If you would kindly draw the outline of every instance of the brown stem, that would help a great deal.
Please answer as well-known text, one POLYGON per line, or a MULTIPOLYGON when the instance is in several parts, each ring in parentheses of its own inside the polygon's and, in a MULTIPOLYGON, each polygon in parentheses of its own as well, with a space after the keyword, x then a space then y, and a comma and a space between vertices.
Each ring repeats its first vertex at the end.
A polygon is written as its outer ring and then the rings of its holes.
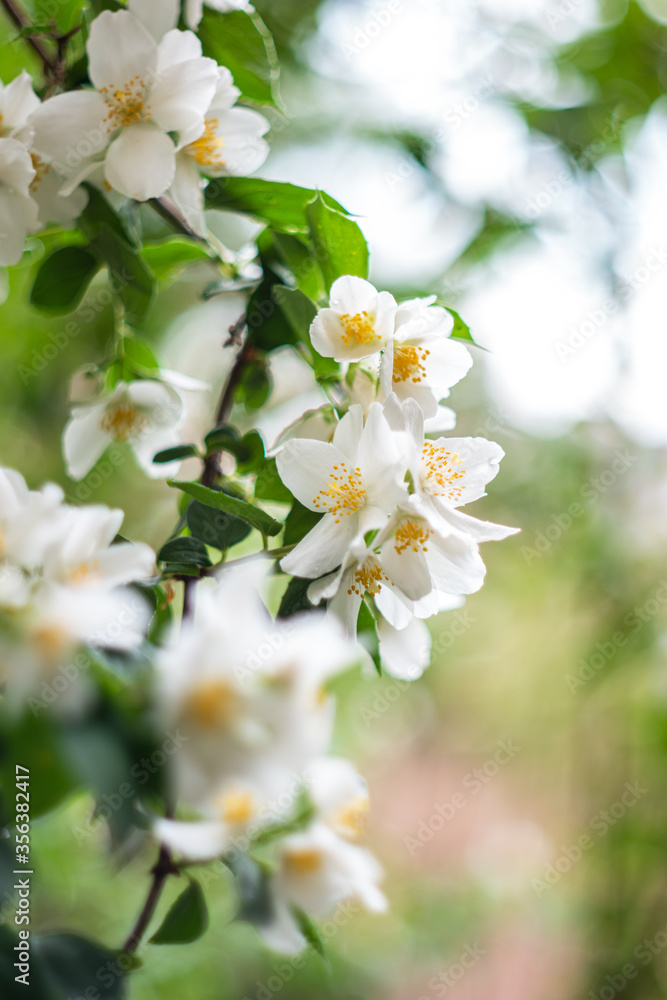
MULTIPOLYGON (((51 55, 38 39, 29 35, 25 35, 26 40, 41 60, 44 66, 45 76, 50 77, 55 76, 57 68, 57 62, 51 55)), ((30 27, 30 22, 18 3, 14 0, 0 0, 0 3, 6 12, 11 21, 22 31, 30 27)))
POLYGON ((159 215, 180 233, 192 239, 203 243, 207 242, 204 237, 194 231, 183 218, 176 208, 165 196, 150 199, 150 204, 156 212, 159 215))
POLYGON ((162 846, 156 863, 151 871, 152 879, 151 886, 143 907, 131 932, 125 942, 122 950, 127 953, 133 953, 138 946, 153 916, 166 881, 170 874, 177 874, 178 870, 173 861, 169 849, 162 846))
MULTIPOLYGON (((247 338, 239 350, 222 393, 216 415, 216 428, 228 422, 234 400, 234 396, 245 365, 251 360, 254 354, 254 349, 247 338)), ((220 452, 216 452, 206 456, 201 481, 204 486, 211 487, 220 473, 220 452)), ((239 343, 245 323, 245 313, 229 330, 230 337, 227 345, 239 343)))

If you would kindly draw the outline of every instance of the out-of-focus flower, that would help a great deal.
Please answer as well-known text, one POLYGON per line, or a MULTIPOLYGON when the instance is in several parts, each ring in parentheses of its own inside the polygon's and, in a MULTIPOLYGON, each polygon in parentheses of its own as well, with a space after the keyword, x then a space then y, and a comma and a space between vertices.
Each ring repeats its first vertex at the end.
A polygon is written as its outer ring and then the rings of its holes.
POLYGON ((0 138, 0 266, 6 266, 18 263, 23 253, 26 236, 38 228, 38 208, 36 202, 30 197, 30 187, 35 177, 35 171, 29 153, 23 144, 14 138, 0 138))
POLYGON ((69 476, 74 479, 81 479, 95 464, 112 441, 127 442, 134 452, 139 464, 148 475, 156 478, 172 475, 179 463, 155 464, 152 459, 156 453, 178 443, 177 429, 182 419, 183 403, 180 395, 172 386, 156 380, 138 380, 130 383, 118 382, 112 393, 89 404, 75 406, 63 433, 63 451, 69 476))

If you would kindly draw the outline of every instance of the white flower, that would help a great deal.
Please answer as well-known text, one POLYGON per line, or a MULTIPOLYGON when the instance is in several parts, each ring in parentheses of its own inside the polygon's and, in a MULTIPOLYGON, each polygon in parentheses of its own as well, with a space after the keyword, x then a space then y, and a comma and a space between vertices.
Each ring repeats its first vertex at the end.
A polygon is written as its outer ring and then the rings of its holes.
POLYGON ((179 726, 189 736, 174 765, 179 799, 205 811, 212 797, 229 789, 250 788, 256 793, 247 819, 255 819, 260 805, 279 799, 306 764, 326 751, 333 720, 333 701, 321 694, 327 678, 358 661, 358 650, 346 639, 336 622, 313 614, 273 623, 255 590, 256 572, 227 571, 220 583, 199 584, 194 623, 185 623, 175 644, 163 652, 158 662, 161 698, 168 723, 179 726))
POLYGON ((399 303, 394 334, 384 350, 380 367, 380 381, 385 397, 394 392, 401 400, 410 397, 415 398, 427 418, 437 415, 439 401, 448 394, 447 390, 465 376, 472 364, 472 358, 464 345, 449 338, 453 328, 453 318, 447 310, 434 304, 436 296, 399 303))
MULTIPOLYGON (((176 146, 171 134, 177 133, 179 143, 192 142, 204 132, 204 115, 215 93, 218 71, 215 61, 201 57, 201 43, 191 32, 163 29, 167 26, 155 3, 140 5, 155 16, 159 43, 138 17, 129 11, 103 12, 92 22, 87 45, 89 76, 96 90, 72 91, 49 99, 30 116, 30 125, 35 129, 35 147, 53 161, 52 165, 67 182, 62 193, 69 193, 103 161, 105 181, 126 197, 144 200, 164 194, 173 182, 176 166, 176 146)), ((173 5, 168 5, 169 19, 174 17, 173 5)))
POLYGON ((204 4, 214 10, 221 12, 227 12, 235 10, 251 11, 255 8, 246 0, 185 0, 184 17, 189 28, 196 30, 202 18, 204 4))
POLYGON ((371 407, 365 425, 361 406, 353 405, 337 426, 332 443, 303 439, 289 440, 277 457, 277 467, 283 481, 298 500, 310 509, 324 514, 322 519, 281 563, 284 572, 307 578, 314 578, 330 571, 342 563, 355 538, 384 525, 390 512, 408 496, 404 482, 405 468, 400 459, 399 447, 378 403, 371 407))
POLYGON ((0 138, 0 266, 6 266, 18 263, 23 253, 26 236, 38 229, 38 208, 36 202, 30 197, 30 187, 35 177, 35 172, 30 155, 24 145, 15 138, 0 138))
POLYGON ((122 510, 112 510, 100 504, 81 507, 68 507, 64 509, 58 539, 47 548, 44 558, 44 575, 47 580, 77 588, 86 587, 109 589, 129 583, 150 578, 155 573, 155 556, 149 545, 124 542, 112 545, 122 523, 124 515, 122 510))
POLYGON ((293 835, 280 842, 279 871, 269 880, 274 913, 270 923, 258 925, 258 930, 268 945, 278 951, 294 953, 303 949, 305 942, 291 909, 296 907, 316 917, 324 917, 339 903, 349 899, 356 899, 367 909, 374 912, 383 912, 387 906, 386 899, 378 886, 382 876, 382 868, 370 852, 341 838, 323 822, 317 821, 302 832, 293 835))
POLYGON ((154 464, 152 460, 156 453, 178 443, 176 431, 182 418, 183 406, 181 397, 173 387, 156 380, 139 380, 129 383, 119 382, 111 394, 90 404, 76 406, 63 432, 63 450, 68 473, 72 479, 81 479, 95 464, 112 441, 128 442, 132 448, 139 464, 151 476, 156 478, 172 475, 179 463, 154 464))
POLYGON ((33 146, 34 131, 29 122, 29 118, 40 106, 40 100, 34 92, 31 77, 24 71, 6 86, 0 85, 0 136, 16 138, 28 149, 34 171, 34 175, 29 188, 30 197, 37 203, 39 227, 52 222, 69 223, 76 219, 86 205, 88 195, 82 188, 66 198, 58 196, 63 181, 52 171, 49 163, 33 146))
POLYGON ((63 496, 62 490, 54 484, 48 484, 39 491, 30 491, 21 475, 14 470, 0 467, 0 558, 8 560, 15 565, 31 569, 42 565, 47 550, 58 536, 62 523, 61 517, 63 496))
POLYGON ((310 335, 313 346, 322 356, 331 357, 338 361, 354 361, 369 357, 379 352, 387 343, 393 334, 397 305, 392 295, 386 291, 378 292, 372 284, 362 278, 353 276, 343 276, 335 281, 330 289, 329 307, 320 310, 311 324, 310 335))
POLYGON ((40 100, 34 92, 32 78, 25 70, 7 85, 0 83, 0 136, 17 138, 26 143, 25 134, 27 121, 31 113, 35 111, 40 105, 40 100))
POLYGON ((476 542, 503 539, 520 530, 479 520, 457 509, 486 495, 484 486, 497 475, 504 452, 499 445, 483 438, 465 438, 443 437, 433 440, 424 439, 424 419, 421 409, 414 400, 408 399, 401 405, 393 393, 384 404, 384 414, 389 424, 395 432, 405 432, 401 438, 407 445, 406 461, 411 470, 416 494, 422 499, 424 510, 429 510, 459 533, 468 535, 476 542))
POLYGON ((192 141, 181 146, 177 155, 175 178, 168 194, 188 223, 201 235, 206 231, 203 216, 203 186, 202 173, 208 177, 249 175, 254 172, 265 160, 269 150, 268 145, 262 137, 271 126, 264 116, 253 110, 233 106, 240 95, 238 88, 234 86, 231 73, 225 67, 218 67, 218 80, 216 90, 205 116, 204 131, 192 141))

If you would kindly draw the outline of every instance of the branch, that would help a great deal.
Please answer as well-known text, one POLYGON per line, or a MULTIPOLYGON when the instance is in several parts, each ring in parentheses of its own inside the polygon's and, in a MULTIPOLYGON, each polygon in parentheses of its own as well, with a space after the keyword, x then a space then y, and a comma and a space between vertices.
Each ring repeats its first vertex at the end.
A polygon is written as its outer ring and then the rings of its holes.
MULTIPOLYGON (((228 422, 233 404, 234 396, 244 368, 254 355, 254 348, 246 339, 239 351, 234 362, 221 396, 216 415, 216 428, 228 422)), ((220 473, 220 452, 215 452, 206 457, 201 482, 203 486, 211 487, 220 473)), ((239 343, 246 323, 245 314, 229 329, 230 337, 225 346, 239 343)))
MULTIPOLYGON (((45 76, 49 78, 55 78, 58 70, 58 63, 38 39, 26 33, 24 36, 43 64, 45 76)), ((14 25, 22 32, 30 28, 30 21, 19 5, 15 0, 0 0, 1 5, 14 25)))
POLYGON ((192 239, 208 245, 208 241, 189 226, 185 220, 175 207, 165 196, 150 199, 150 204, 156 212, 159 215, 179 232, 183 235, 187 236, 192 239))
POLYGON ((127 953, 133 953, 138 946, 151 920, 156 908, 166 881, 170 874, 178 874, 178 869, 173 862, 170 851, 162 845, 156 864, 151 871, 152 881, 150 889, 143 907, 132 930, 124 944, 122 950, 127 953))

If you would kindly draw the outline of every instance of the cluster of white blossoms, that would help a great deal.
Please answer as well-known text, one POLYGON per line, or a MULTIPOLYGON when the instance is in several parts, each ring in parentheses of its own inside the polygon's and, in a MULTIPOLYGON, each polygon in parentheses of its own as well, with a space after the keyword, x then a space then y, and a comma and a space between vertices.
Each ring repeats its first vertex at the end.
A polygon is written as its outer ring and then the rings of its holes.
MULTIPOLYGON (((86 48, 91 87, 60 93, 40 103, 25 72, 0 91, 0 265, 16 264, 23 253, 26 236, 53 222, 72 223, 86 206, 87 194, 82 185, 86 181, 117 197, 142 201, 168 194, 186 221, 197 233, 204 234, 203 191, 209 177, 250 174, 262 164, 269 149, 263 137, 270 125, 257 111, 235 106, 240 93, 228 69, 203 56, 201 43, 194 32, 177 30, 180 0, 130 0, 127 10, 103 12, 91 22, 86 48)), ((185 12, 187 22, 195 27, 201 17, 201 3, 190 1, 185 12)), ((218 10, 247 9, 247 5, 211 1, 210 6, 218 10)))
POLYGON ((334 702, 325 690, 327 680, 356 662, 363 654, 335 621, 318 612, 273 622, 259 596, 264 573, 232 568, 218 581, 199 585, 194 620, 185 622, 176 642, 157 658, 163 716, 187 738, 175 762, 173 798, 201 814, 198 822, 163 818, 154 822, 155 835, 186 861, 203 861, 243 853, 268 834, 293 820, 305 795, 310 813, 299 830, 277 838, 273 872, 267 880, 268 906, 257 928, 271 946, 288 953, 306 946, 294 908, 322 917, 344 899, 355 897, 371 910, 382 910, 387 905, 378 885, 382 872, 367 850, 355 842, 363 832, 367 803, 365 784, 346 760, 326 756, 334 719, 334 702))
POLYGON ((423 619, 460 603, 461 597, 479 590, 486 571, 479 552, 479 542, 505 538, 517 530, 473 518, 458 508, 483 497, 486 484, 496 476, 503 451, 497 444, 482 438, 444 437, 439 431, 452 428, 452 411, 439 404, 473 364, 465 345, 452 339, 453 319, 447 310, 434 304, 435 297, 400 303, 359 277, 345 276, 332 284, 329 307, 318 311, 309 333, 317 352, 341 362, 365 364, 349 374, 351 406, 336 425, 309 419, 292 428, 276 459, 280 476, 297 500, 323 517, 281 562, 283 571, 313 581, 307 595, 314 604, 328 600, 328 613, 341 620, 350 636, 356 634, 361 601, 366 598, 376 619, 382 664, 392 675, 409 680, 420 676, 430 659, 431 638, 423 619), (331 440, 319 440, 328 426, 331 440))
POLYGON ((0 617, 2 621, 2 670, 0 680, 6 684, 9 699, 17 702, 72 657, 83 644, 114 650, 129 650, 142 643, 149 616, 149 605, 126 585, 147 579, 155 573, 155 556, 149 545, 124 542, 113 544, 123 520, 123 512, 98 505, 75 507, 64 503, 62 489, 51 483, 39 491, 30 491, 18 472, 4 468, 0 470, 0 617))

